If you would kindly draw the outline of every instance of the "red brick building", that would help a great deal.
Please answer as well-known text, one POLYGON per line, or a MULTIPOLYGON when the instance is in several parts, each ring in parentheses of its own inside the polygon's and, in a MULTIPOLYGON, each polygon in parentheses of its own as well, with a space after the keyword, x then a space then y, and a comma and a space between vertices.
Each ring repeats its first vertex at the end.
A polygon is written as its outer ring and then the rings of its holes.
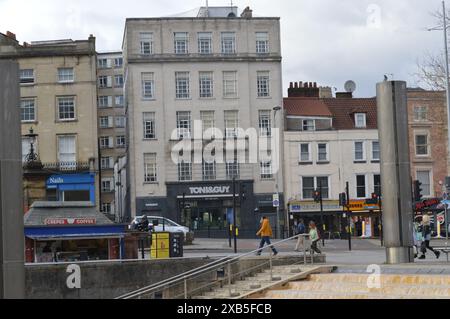
POLYGON ((408 96, 409 128, 411 160, 412 179, 422 181, 423 194, 425 198, 441 197, 445 186, 445 180, 448 175, 448 135, 446 97, 445 92, 439 91, 428 91, 420 89, 408 89, 408 96))

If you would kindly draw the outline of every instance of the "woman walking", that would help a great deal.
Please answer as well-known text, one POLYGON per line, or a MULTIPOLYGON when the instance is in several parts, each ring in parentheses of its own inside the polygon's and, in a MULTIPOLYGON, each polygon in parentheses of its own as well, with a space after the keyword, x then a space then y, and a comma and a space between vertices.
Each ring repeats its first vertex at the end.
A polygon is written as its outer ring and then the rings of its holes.
POLYGON ((311 242, 311 249, 312 251, 318 253, 316 254, 320 254, 322 253, 318 247, 317 244, 320 240, 320 239, 315 222, 311 221, 310 224, 310 230, 309 234, 311 242))
POLYGON ((436 251, 430 246, 431 236, 431 231, 432 233, 430 222, 430 218, 428 215, 424 215, 422 219, 422 233, 423 241, 421 247, 422 256, 418 258, 422 260, 426 259, 426 255, 427 249, 431 251, 435 254, 436 258, 439 259, 440 255, 440 251, 436 251))

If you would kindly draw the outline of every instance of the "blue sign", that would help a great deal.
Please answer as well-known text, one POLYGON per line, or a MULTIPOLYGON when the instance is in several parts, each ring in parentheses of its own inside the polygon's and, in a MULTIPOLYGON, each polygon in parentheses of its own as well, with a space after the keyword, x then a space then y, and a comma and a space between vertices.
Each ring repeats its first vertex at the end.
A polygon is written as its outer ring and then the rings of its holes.
POLYGON ((58 194, 62 193, 66 191, 89 191, 90 196, 90 200, 93 204, 96 201, 95 196, 95 174, 87 173, 82 174, 69 174, 53 175, 48 178, 46 185, 47 189, 51 189, 56 190, 58 194))
POLYGON ((233 208, 227 208, 227 222, 231 225, 235 224, 234 223, 234 212, 233 208))

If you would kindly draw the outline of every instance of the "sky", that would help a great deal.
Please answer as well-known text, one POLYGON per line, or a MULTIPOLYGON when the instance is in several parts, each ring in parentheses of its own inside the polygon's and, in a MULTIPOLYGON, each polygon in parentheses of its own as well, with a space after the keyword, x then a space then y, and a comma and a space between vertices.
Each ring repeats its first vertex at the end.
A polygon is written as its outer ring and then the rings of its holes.
MULTIPOLYGON (((350 79, 357 83, 356 97, 371 97, 376 95, 376 83, 382 81, 385 75, 392 79, 407 81, 409 86, 414 87, 420 85, 416 79, 417 64, 427 53, 442 54, 444 46, 443 31, 428 32, 426 28, 435 27, 438 23, 431 13, 442 8, 441 0, 246 0, 233 0, 234 5, 239 7, 240 13, 247 5, 252 8, 255 16, 275 16, 281 18, 284 95, 290 82, 300 81, 307 82, 316 82, 321 86, 329 86, 343 92, 345 82, 350 79)), ((75 40, 86 39, 93 33, 97 38, 97 51, 120 50, 121 46, 125 19, 129 17, 153 17, 168 16, 187 11, 205 5, 206 0, 126 0, 0 0, 0 32, 10 31, 16 34, 19 41, 24 42, 70 38, 75 40)), ((209 6, 221 6, 230 5, 231 0, 209 0, 209 6)))

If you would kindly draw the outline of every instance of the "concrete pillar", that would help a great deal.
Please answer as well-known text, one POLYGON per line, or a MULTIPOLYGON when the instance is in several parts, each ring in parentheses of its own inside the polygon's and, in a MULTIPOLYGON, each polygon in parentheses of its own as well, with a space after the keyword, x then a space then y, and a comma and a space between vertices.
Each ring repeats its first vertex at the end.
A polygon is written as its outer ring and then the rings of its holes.
POLYGON ((385 81, 377 85, 378 126, 380 139, 382 184, 383 228, 384 241, 387 252, 387 264, 393 264, 414 262, 413 248, 413 220, 412 197, 412 183, 410 165, 410 154, 408 128, 408 119, 406 82, 400 81, 385 81))
POLYGON ((22 188, 21 130, 19 112, 19 70, 17 62, 6 60, 0 60, 0 275, 0 299, 25 299, 24 252, 24 232, 22 198, 23 193, 22 188))

